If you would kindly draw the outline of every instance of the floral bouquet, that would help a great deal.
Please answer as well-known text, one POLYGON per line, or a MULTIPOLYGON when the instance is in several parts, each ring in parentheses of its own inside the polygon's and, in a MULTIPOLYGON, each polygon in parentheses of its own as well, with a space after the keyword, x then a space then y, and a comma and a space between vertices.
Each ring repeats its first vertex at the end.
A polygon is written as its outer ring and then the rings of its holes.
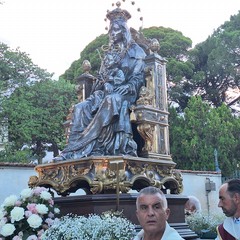
POLYGON ((16 195, 12 195, 6 198, 3 203, 0 207, 0 240, 35 240, 40 239, 43 232, 51 226, 57 218, 54 217, 59 214, 60 210, 54 206, 54 202, 51 195, 46 188, 42 187, 37 187, 32 189, 28 188, 21 191, 19 199, 16 195))
POLYGON ((48 230, 46 230, 42 236, 42 240, 104 240, 127 240, 132 239, 135 235, 135 226, 128 220, 120 215, 113 212, 106 212, 100 215, 92 214, 87 217, 83 216, 78 216, 70 214, 62 217, 59 221, 54 223, 48 230))
POLYGON ((221 213, 217 214, 219 213, 209 215, 208 213, 196 212, 186 217, 186 221, 188 224, 191 230, 195 231, 195 232, 201 236, 202 233, 207 231, 207 230, 215 234, 217 233, 216 231, 216 227, 224 221, 225 216, 221 213))

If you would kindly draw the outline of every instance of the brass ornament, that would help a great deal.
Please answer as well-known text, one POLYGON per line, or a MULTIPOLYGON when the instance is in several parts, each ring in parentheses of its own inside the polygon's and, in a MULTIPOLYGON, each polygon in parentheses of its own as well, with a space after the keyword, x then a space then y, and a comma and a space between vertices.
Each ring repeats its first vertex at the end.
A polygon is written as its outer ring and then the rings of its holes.
POLYGON ((74 192, 78 189, 83 189, 88 194, 115 193, 118 185, 117 178, 117 169, 112 169, 111 165, 120 161, 122 163, 118 172, 119 176, 119 188, 121 193, 126 193, 131 189, 137 189, 143 187, 145 182, 152 186, 156 186, 162 188, 165 184, 171 193, 180 193, 182 190, 182 178, 180 173, 174 172, 174 163, 166 160, 165 162, 150 159, 122 156, 104 156, 100 157, 90 157, 79 160, 53 163, 35 166, 35 169, 38 173, 38 177, 32 175, 29 180, 29 187, 43 186, 55 190, 60 196, 66 196, 74 192))

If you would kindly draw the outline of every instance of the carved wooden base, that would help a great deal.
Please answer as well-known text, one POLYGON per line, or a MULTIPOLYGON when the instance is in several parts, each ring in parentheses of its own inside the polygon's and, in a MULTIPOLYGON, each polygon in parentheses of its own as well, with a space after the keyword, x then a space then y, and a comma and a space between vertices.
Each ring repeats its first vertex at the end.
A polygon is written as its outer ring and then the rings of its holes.
POLYGON ((127 193, 130 189, 139 190, 147 186, 155 186, 161 189, 166 193, 179 194, 182 190, 182 178, 181 173, 174 169, 175 163, 166 157, 159 160, 155 159, 143 158, 127 156, 91 156, 91 157, 70 161, 64 161, 35 166, 35 169, 39 175, 30 177, 29 184, 30 187, 39 186, 44 186, 54 189, 60 196, 65 196, 82 188, 87 194, 106 193, 116 193, 117 190, 122 193, 127 193))

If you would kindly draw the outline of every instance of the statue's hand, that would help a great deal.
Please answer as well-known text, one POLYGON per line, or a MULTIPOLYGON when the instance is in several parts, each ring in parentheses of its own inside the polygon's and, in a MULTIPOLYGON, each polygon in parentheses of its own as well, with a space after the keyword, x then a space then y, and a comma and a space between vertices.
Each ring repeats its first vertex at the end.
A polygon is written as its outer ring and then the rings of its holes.
POLYGON ((121 95, 125 95, 129 92, 130 86, 128 85, 124 85, 117 87, 115 90, 115 92, 121 94, 121 95))
POLYGON ((113 86, 109 83, 105 83, 104 86, 106 92, 108 93, 112 93, 113 91, 113 86))

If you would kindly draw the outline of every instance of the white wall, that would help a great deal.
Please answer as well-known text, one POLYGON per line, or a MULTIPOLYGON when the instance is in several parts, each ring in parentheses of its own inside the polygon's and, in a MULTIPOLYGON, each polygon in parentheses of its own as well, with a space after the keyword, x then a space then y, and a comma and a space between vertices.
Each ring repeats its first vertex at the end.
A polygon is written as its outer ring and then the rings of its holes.
MULTIPOLYGON (((209 211, 219 212, 222 210, 217 207, 218 201, 218 190, 221 184, 221 174, 214 172, 207 172, 193 171, 181 170, 183 177, 183 186, 184 186, 182 194, 187 196, 192 195, 196 197, 200 200, 203 212, 208 210, 208 201, 209 199, 209 211), (206 178, 215 183, 216 187, 216 191, 211 191, 208 195, 208 199, 206 194, 205 188, 206 178)), ((0 163, 0 206, 5 198, 12 194, 19 196, 21 190, 28 187, 28 181, 30 176, 37 175, 37 173, 34 169, 34 166, 29 165, 13 164, 6 164, 0 163)), ((83 190, 78 190, 78 194, 85 194, 83 190)))
POLYGON ((19 196, 21 190, 28 187, 28 183, 29 177, 36 174, 33 167, 32 167, 21 165, 12 164, 12 167, 9 163, 9 166, 5 164, 0 164, 0 205, 1 205, 5 198, 13 194, 19 196))
POLYGON ((216 212, 222 213, 222 210, 217 206, 218 204, 218 191, 222 183, 221 177, 221 173, 214 172, 200 171, 195 171, 181 170, 183 177, 183 184, 184 188, 182 194, 187 196, 192 195, 198 198, 201 204, 202 210, 202 211, 209 212, 207 211, 218 213, 216 212), (214 191, 207 192, 205 189, 205 183, 209 181, 209 180, 215 183, 216 190, 214 191), (209 204, 209 209, 208 207, 209 204))

